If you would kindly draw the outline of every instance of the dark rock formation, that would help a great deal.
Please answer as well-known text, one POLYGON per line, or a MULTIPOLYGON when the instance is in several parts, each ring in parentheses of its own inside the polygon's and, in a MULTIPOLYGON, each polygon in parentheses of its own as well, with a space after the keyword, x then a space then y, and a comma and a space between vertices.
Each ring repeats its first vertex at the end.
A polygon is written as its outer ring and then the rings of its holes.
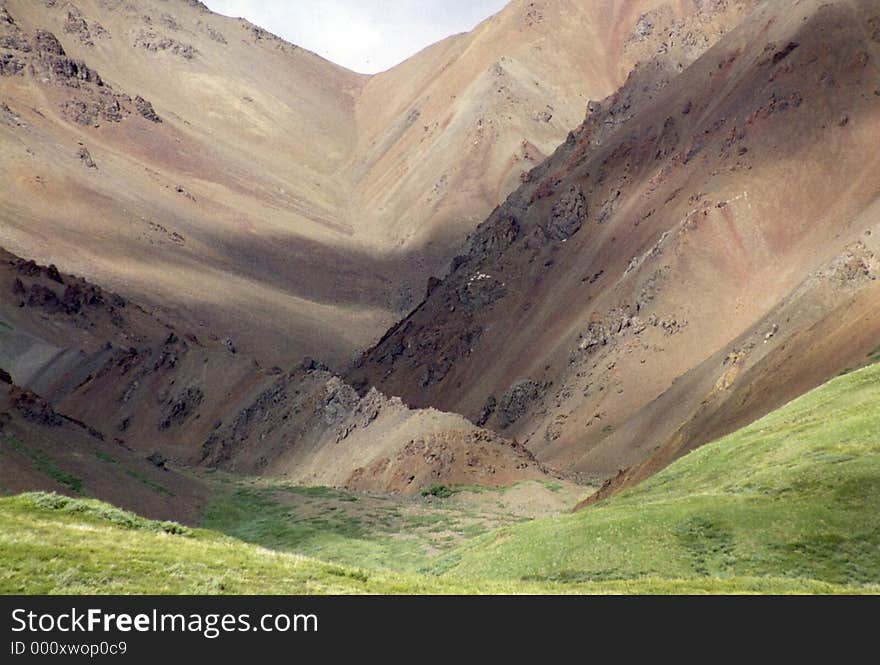
POLYGON ((188 60, 193 58, 197 53, 194 47, 190 44, 184 43, 174 38, 163 35, 150 28, 151 29, 142 29, 137 35, 134 42, 134 46, 152 52, 168 52, 188 60))
POLYGON ((138 95, 134 100, 137 111, 145 118, 155 123, 161 123, 162 121, 161 117, 156 113, 151 103, 138 95))
POLYGON ((495 412, 497 405, 497 401, 494 395, 490 395, 487 399, 476 422, 477 426, 484 426, 495 412))
POLYGON ((80 144, 80 147, 77 153, 77 156, 80 160, 83 165, 89 168, 96 169, 97 166, 93 160, 88 150, 84 145, 80 144))
POLYGON ((181 425, 192 415, 202 402, 204 398, 204 393, 197 387, 190 387, 181 391, 175 396, 169 397, 164 400, 165 412, 165 418, 160 422, 159 427, 160 430, 168 429, 174 425, 181 425))
POLYGON ((540 386, 532 380, 524 379, 513 384, 502 396, 497 406, 499 426, 503 429, 514 423, 526 413, 532 404, 540 395, 540 386))
POLYGON ((166 456, 159 452, 154 452, 145 459, 158 468, 167 471, 166 465, 168 461, 166 456))
POLYGON ((13 387, 10 392, 10 399, 12 408, 19 412, 28 420, 39 425, 50 427, 61 427, 64 423, 64 418, 53 410, 50 404, 37 394, 30 390, 13 387))
POLYGON ((547 233, 551 238, 562 241, 566 240, 579 231, 588 213, 587 201, 581 188, 573 184, 567 192, 562 195, 553 207, 546 229, 547 233))

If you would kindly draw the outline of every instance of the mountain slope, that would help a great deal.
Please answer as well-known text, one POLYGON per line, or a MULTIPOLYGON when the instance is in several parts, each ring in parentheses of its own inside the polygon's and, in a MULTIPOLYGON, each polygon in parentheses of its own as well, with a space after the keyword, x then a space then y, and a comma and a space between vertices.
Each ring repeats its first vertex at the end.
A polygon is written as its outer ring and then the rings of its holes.
POLYGON ((4 104, 0 140, 4 168, 0 196, 0 246, 75 273, 163 311, 163 318, 225 338, 266 363, 286 364, 308 355, 339 366, 368 345, 421 298, 427 276, 442 272, 457 245, 578 122, 588 98, 602 98, 620 85, 633 62, 679 38, 685 50, 703 49, 752 2, 707 3, 650 0, 616 5, 613 13, 596 0, 514 3, 472 32, 445 40, 392 70, 370 78, 343 70, 246 22, 214 15, 199 3, 178 0, 42 2, 2 0, 0 102, 4 104), (699 16, 723 17, 692 22, 696 6, 699 16))
POLYGON ((880 412, 876 407, 880 394, 880 367, 875 365, 834 380, 742 430, 691 453, 633 490, 571 515, 508 527, 480 538, 451 556, 444 567, 456 575, 513 579, 572 581, 628 579, 635 577, 708 578, 759 576, 819 579, 840 584, 877 584, 880 561, 880 412))
MULTIPOLYGON (((136 305, 83 279, 0 252, 0 384, 11 383, 8 399, 0 389, 0 416, 11 420, 0 428, 13 448, 37 452, 17 456, 0 474, 0 483, 12 489, 61 489, 39 474, 42 458, 49 458, 56 474, 83 479, 90 494, 153 515, 153 504, 137 492, 125 492, 126 483, 107 482, 108 471, 123 473, 130 466, 135 480, 156 471, 145 460, 163 460, 286 478, 296 482, 411 495, 437 484, 504 486, 521 480, 545 478, 545 472, 519 444, 479 428, 457 414, 415 409, 373 390, 363 397, 321 364, 310 359, 291 369, 265 368, 230 342, 172 325, 136 305)), ((191 515, 202 501, 197 487, 186 490, 195 497, 179 503, 181 514, 191 515)), ((158 491, 169 499, 177 493, 162 487, 158 491)), ((82 481, 66 486, 75 493, 83 486, 82 481)), ((156 490, 158 479, 143 482, 156 490)))
POLYGON ((651 593, 873 593, 877 588, 847 587, 809 580, 771 579, 683 580, 651 579, 591 584, 562 584, 513 581, 465 580, 345 567, 295 555, 279 553, 209 532, 169 523, 152 522, 100 502, 69 499, 55 495, 31 494, 0 499, 0 556, 6 564, 0 572, 0 592, 8 594, 149 594, 164 593, 195 594, 350 594, 367 593, 378 594, 651 593), (86 529, 90 538, 81 537, 86 529))
POLYGON ((545 463, 561 471, 596 478, 622 473, 610 490, 646 477, 688 450, 745 424, 842 370, 861 363, 880 341, 880 321, 876 318, 878 193, 875 143, 880 102, 877 61, 880 2, 865 0, 848 2, 765 2, 681 74, 664 52, 635 69, 619 92, 591 108, 587 121, 478 228, 447 277, 410 316, 395 327, 347 375, 355 386, 373 385, 412 404, 454 411, 523 442, 545 463))

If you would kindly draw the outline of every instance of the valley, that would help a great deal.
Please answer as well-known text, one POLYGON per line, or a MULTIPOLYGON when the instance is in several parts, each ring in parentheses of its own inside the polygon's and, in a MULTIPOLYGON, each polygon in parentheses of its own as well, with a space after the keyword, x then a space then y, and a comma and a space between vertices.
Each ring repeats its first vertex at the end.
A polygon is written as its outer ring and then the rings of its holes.
POLYGON ((515 0, 467 33, 451 36, 379 75, 353 73, 245 21, 216 14, 198 0, 0 0, 0 554, 3 593, 879 593, 878 392, 880 312, 880 3, 876 0, 515 0))

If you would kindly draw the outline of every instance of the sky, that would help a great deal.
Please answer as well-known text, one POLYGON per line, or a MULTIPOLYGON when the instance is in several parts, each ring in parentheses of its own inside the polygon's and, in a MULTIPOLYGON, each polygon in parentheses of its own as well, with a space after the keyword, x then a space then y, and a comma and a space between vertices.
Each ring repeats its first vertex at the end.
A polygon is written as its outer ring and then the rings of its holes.
POLYGON ((481 21, 504 7, 508 0, 202 0, 214 12, 235 17, 243 17, 297 45, 312 51, 333 62, 360 73, 376 73, 390 68, 429 45, 453 34, 470 30, 481 21))

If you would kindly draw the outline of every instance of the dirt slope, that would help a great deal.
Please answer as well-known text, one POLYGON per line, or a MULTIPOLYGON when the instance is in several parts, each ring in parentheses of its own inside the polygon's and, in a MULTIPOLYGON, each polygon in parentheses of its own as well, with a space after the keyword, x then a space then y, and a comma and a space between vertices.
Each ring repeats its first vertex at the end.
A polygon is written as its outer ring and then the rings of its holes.
POLYGON ((202 482, 173 470, 163 456, 154 455, 149 458, 116 441, 109 441, 101 433, 77 420, 54 411, 51 406, 36 394, 0 380, 0 488, 4 494, 38 490, 58 492, 72 496, 87 496, 99 498, 151 518, 194 524, 200 520, 201 510, 208 498, 208 488, 202 482))
POLYGON ((473 235, 452 272, 414 313, 389 332, 348 374, 355 386, 373 385, 414 405, 455 411, 524 443, 543 462, 559 470, 596 479, 630 468, 615 484, 644 477, 683 452, 749 421, 846 368, 863 363, 880 342, 877 317, 878 221, 877 141, 880 98, 878 59, 880 4, 874 0, 827 2, 810 1, 764 3, 681 74, 667 52, 636 68, 620 91, 591 109, 586 121, 473 235))
POLYGON ((340 365, 377 340, 384 330, 419 301, 428 275, 442 273, 456 246, 582 118, 587 99, 601 99, 621 84, 635 60, 679 43, 687 51, 703 49, 751 3, 642 0, 608 5, 600 0, 515 2, 468 34, 450 38, 375 78, 352 74, 245 22, 212 14, 201 3, 184 0, 91 0, 59 1, 3 0, 0 16, 0 116, 0 244, 22 256, 57 265, 163 311, 163 318, 232 338, 239 347, 269 363, 288 363, 306 354, 340 365), (725 21, 687 18, 704 5, 725 21))
MULTIPOLYGON (((525 449, 458 416, 433 410, 414 410, 373 390, 361 400, 356 391, 317 362, 308 360, 291 371, 262 367, 227 340, 208 334, 201 338, 183 328, 169 325, 134 303, 54 268, 0 253, 0 377, 25 387, 0 406, 0 414, 19 427, 10 433, 25 449, 47 450, 63 469, 71 465, 103 499, 114 500, 125 484, 105 488, 106 455, 122 455, 126 464, 151 458, 289 478, 299 482, 411 495, 435 484, 506 485, 522 480, 544 478, 545 472, 525 449), (22 423, 20 403, 32 404, 35 415, 22 423), (75 417, 80 429, 69 426, 73 421, 54 412, 75 417)), ((0 485, 13 489, 46 489, 31 472, 18 476, 20 465, 12 465, 0 479, 0 485)), ((126 505, 135 509, 144 498, 135 493, 126 505)), ((144 502, 144 510, 161 508, 144 502)), ((185 510, 198 510, 198 501, 185 510)))

